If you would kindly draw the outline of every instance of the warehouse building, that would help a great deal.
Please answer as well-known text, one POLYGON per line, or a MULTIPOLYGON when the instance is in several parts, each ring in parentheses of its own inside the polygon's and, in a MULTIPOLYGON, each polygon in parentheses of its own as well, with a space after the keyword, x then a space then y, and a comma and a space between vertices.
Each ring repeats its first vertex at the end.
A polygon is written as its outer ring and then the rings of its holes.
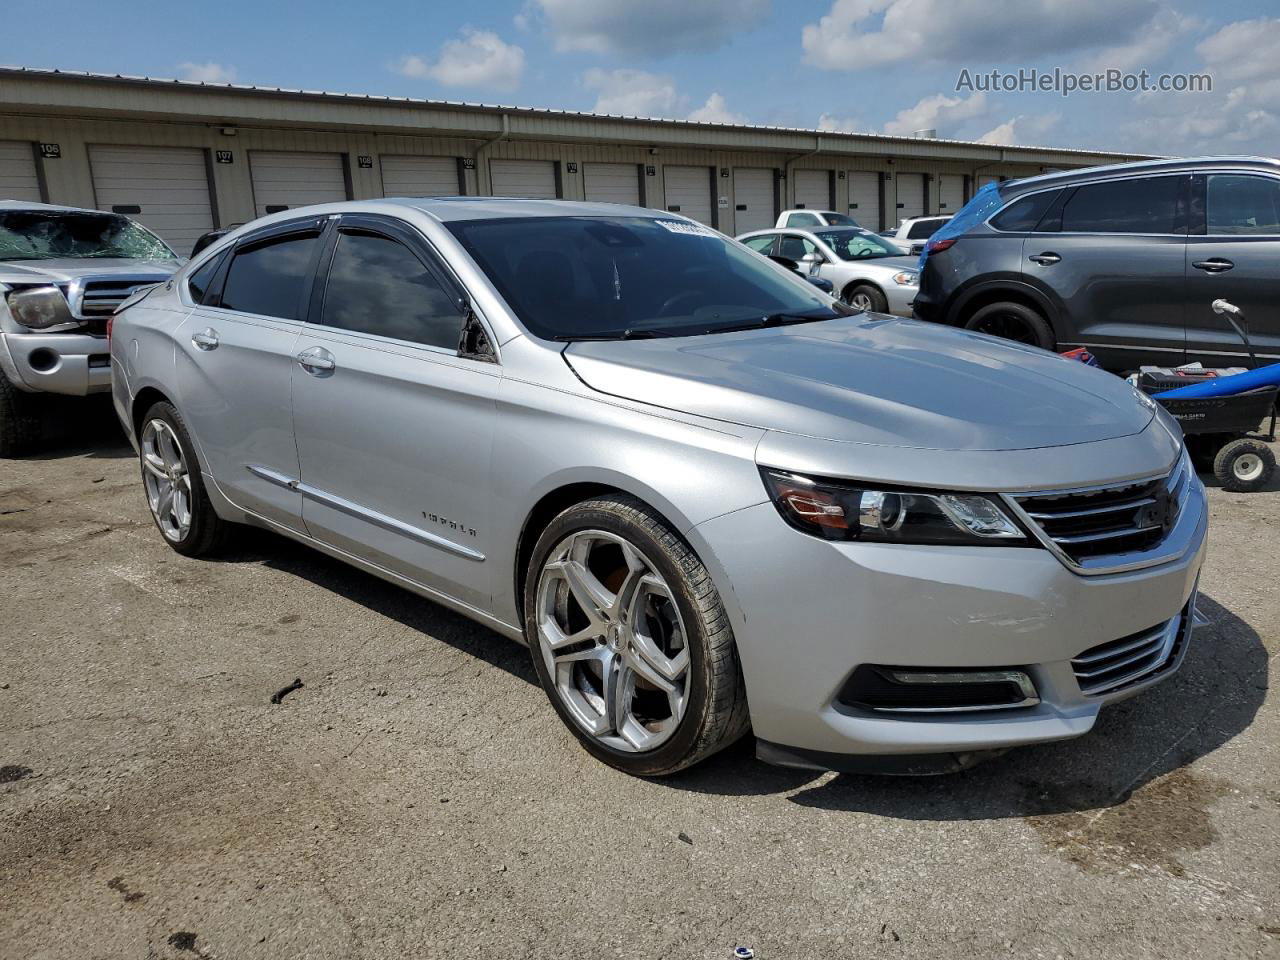
POLYGON ((847 211, 866 227, 882 230, 907 217, 956 211, 984 182, 1138 158, 1134 155, 770 127, 617 117, 563 111, 24 69, 0 69, 0 199, 26 199, 118 211, 147 224, 184 255, 201 232, 311 203, 388 196, 483 195, 599 200, 642 205, 683 214, 731 235, 772 225, 780 209, 800 207, 847 211))

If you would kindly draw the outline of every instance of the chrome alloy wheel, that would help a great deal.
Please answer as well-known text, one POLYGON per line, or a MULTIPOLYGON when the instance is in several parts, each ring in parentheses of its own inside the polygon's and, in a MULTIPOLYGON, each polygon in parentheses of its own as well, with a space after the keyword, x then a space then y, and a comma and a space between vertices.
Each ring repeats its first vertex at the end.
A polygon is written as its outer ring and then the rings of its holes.
POLYGON ((191 481, 181 446, 172 427, 162 419, 156 418, 146 422, 141 435, 141 456, 145 488, 149 507, 163 535, 171 542, 181 542, 190 530, 192 498, 191 481))
POLYGON ((571 533, 550 552, 539 575, 535 610, 539 651, 560 702, 583 730, 605 745, 624 752, 647 752, 666 742, 678 728, 689 698, 690 666, 687 634, 672 590, 655 566, 633 545, 619 536, 598 529, 571 533))
POLYGON ((860 312, 871 312, 874 306, 871 298, 865 291, 859 291, 848 298, 847 302, 849 306, 860 312))

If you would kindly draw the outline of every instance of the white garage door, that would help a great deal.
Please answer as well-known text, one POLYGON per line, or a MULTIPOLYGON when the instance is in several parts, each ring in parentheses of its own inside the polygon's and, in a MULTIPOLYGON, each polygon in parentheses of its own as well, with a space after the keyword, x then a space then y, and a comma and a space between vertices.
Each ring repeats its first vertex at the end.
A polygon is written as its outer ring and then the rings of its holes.
POLYGON ((337 153, 268 152, 251 151, 250 156, 251 176, 257 217, 313 204, 348 200, 346 178, 342 155, 337 153))
POLYGON ((874 231, 881 230, 880 174, 876 172, 850 171, 847 175, 849 195, 849 213, 862 227, 874 231))
POLYGON ((831 209, 830 172, 825 170, 798 170, 794 172, 795 182, 795 206, 799 208, 823 210, 831 209))
POLYGON ((711 195, 711 172, 709 167, 699 166, 664 166, 666 209, 698 221, 709 226, 713 226, 713 211, 711 195))
POLYGON ((950 175, 944 174, 939 177, 939 194, 938 213, 943 214, 955 214, 964 204, 964 177, 960 175, 950 175))
POLYGON ((20 141, 0 141, 0 200, 40 201, 41 197, 32 143, 20 141))
POLYGON ((549 199, 557 198, 555 167, 553 161, 496 159, 489 161, 493 196, 549 199))
POLYGON ((384 197, 416 197, 455 196, 461 193, 458 171, 458 160, 452 157, 390 156, 383 155, 381 161, 384 197))
POLYGON ((775 175, 773 169, 751 168, 734 168, 734 193, 735 205, 734 234, 741 234, 749 231, 770 228, 775 225, 777 214, 775 210, 775 175))
POLYGON ((88 151, 96 203, 98 208, 128 215, 156 233, 171 245, 179 255, 187 256, 198 237, 214 227, 205 151, 198 148, 139 146, 89 145, 88 151))
POLYGON ((637 164, 615 163, 585 163, 584 168, 584 180, 585 196, 586 200, 636 205, 640 205, 640 168, 637 164))
POLYGON ((897 175, 897 219, 894 223, 903 219, 921 216, 925 214, 925 179, 923 174, 904 173, 897 175))

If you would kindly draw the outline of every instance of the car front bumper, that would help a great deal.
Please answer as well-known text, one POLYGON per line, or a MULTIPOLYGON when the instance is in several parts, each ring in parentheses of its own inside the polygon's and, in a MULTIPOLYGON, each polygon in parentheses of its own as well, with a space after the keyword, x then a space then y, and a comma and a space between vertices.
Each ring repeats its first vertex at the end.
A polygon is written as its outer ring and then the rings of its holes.
POLYGON ((1195 479, 1174 533, 1187 545, 1181 556, 1159 566, 1123 573, 1085 576, 1071 571, 1046 548, 940 547, 827 542, 790 529, 768 502, 707 521, 692 530, 695 545, 709 561, 733 621, 755 731, 765 760, 838 769, 857 767, 900 772, 934 772, 963 767, 983 752, 1080 736, 1091 729, 1102 707, 1140 692, 1175 672, 1191 639, 1195 589, 1206 549, 1207 511, 1203 485, 1195 479), (862 663, 921 669, 1015 669, 1025 671, 1034 684, 1039 703, 1014 709, 932 713, 886 713, 845 705, 839 697, 853 671, 862 663), (1086 696, 1071 661, 1086 651, 1164 625, 1176 626, 1181 637, 1166 661, 1143 677, 1100 695, 1086 696))
POLYGON ((891 314, 907 318, 912 316, 912 304, 918 292, 918 286, 902 286, 889 282, 884 285, 888 309, 891 314))
POLYGON ((44 392, 79 396, 108 391, 111 383, 111 372, 107 337, 100 335, 81 333, 0 333, 0 358, 3 362, 4 372, 19 388, 29 392, 44 392))

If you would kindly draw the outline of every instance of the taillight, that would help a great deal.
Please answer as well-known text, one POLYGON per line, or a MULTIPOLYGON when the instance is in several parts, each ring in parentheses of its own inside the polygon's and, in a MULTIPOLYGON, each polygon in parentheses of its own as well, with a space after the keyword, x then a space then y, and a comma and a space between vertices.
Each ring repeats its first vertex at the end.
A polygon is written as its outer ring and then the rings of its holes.
POLYGON ((954 237, 939 239, 931 239, 926 245, 926 251, 931 254, 947 250, 955 244, 958 238, 954 237))

